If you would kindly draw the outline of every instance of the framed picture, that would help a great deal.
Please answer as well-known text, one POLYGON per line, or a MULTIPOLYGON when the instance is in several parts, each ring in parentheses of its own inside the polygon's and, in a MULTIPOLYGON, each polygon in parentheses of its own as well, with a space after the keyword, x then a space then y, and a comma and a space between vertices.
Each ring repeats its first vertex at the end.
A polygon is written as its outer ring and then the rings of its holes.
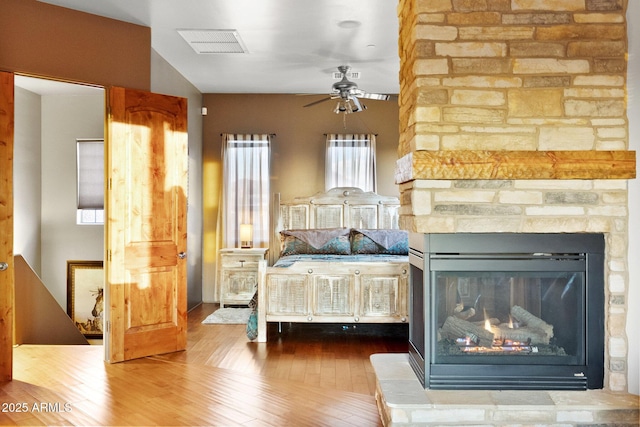
POLYGON ((88 338, 102 338, 103 334, 103 309, 104 273, 102 261, 77 261, 67 261, 67 313, 84 336, 88 338))

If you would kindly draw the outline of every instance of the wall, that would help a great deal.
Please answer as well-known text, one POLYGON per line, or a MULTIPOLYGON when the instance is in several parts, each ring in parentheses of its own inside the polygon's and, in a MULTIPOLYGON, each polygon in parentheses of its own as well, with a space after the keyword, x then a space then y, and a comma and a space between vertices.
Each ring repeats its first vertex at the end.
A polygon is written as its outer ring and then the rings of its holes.
MULTIPOLYGON (((62 308, 66 308, 67 289, 66 284, 66 260, 104 260, 104 229, 102 225, 76 225, 77 202, 76 197, 76 138, 104 138, 104 97, 103 90, 96 89, 96 95, 69 96, 55 95, 42 95, 41 149, 42 153, 41 185, 42 189, 41 230, 42 260, 41 279, 62 308)), ((16 146, 22 142, 16 139, 16 146)))
MULTIPOLYGON (((30 157, 29 169, 21 169, 16 163, 16 174, 42 178, 32 187, 42 194, 41 202, 30 201, 39 214, 36 220, 30 211, 25 217, 30 219, 29 241, 18 233, 17 239, 23 245, 22 252, 37 252, 29 257, 37 259, 34 266, 58 303, 66 309, 66 261, 72 259, 103 259, 103 226, 75 226, 75 160, 76 156, 75 137, 102 137, 104 130, 104 94, 98 89, 95 97, 66 98, 55 96, 43 96, 39 105, 17 105, 26 98, 22 96, 16 98, 18 126, 22 117, 41 117, 41 121, 21 125, 31 127, 28 142, 21 139, 25 134, 16 133, 15 144, 17 150, 22 150, 25 143, 35 147, 29 154, 41 153, 41 158, 30 157), (36 143, 34 133, 39 133, 41 138, 36 143)), ((0 69, 32 75, 99 85, 118 85, 148 90, 150 85, 150 29, 143 27, 50 5, 33 0, 0 0, 0 69)), ((26 202, 21 201, 15 212, 15 217, 22 217, 25 210, 30 208, 26 202)))
POLYGON ((26 90, 16 87, 15 92, 14 181, 14 254, 20 254, 39 276, 41 272, 41 245, 40 241, 41 229, 40 222, 41 200, 41 126, 41 101, 40 96, 26 90))
MULTIPOLYGON (((400 155, 424 151, 464 152, 493 150, 507 153, 512 150, 534 151, 581 150, 588 155, 589 151, 624 150, 628 148, 628 125, 625 98, 627 40, 625 23, 626 1, 575 0, 560 2, 521 0, 486 2, 408 0, 401 2, 401 121, 400 155)), ((603 232, 606 237, 606 314, 605 387, 613 391, 626 391, 628 372, 626 323, 630 306, 628 302, 628 182, 624 179, 532 179, 528 176, 516 176, 511 179, 485 179, 453 180, 436 178, 408 180, 400 186, 403 202, 401 222, 406 229, 422 232, 603 232)), ((461 163, 456 167, 481 172, 479 165, 461 163)), ((574 169, 583 165, 576 161, 574 169)))
MULTIPOLYGON (((640 153, 640 124, 637 119, 640 115, 640 20, 640 1, 629 1, 627 13, 629 54, 628 58, 627 81, 627 116, 636 119, 629 121, 629 148, 640 153)), ((629 180, 629 218, 634 219, 629 222, 629 272, 628 307, 640 307, 640 265, 637 261, 640 257, 640 221, 635 220, 640 216, 640 179, 629 180)), ((629 338, 628 359, 628 372, 629 392, 640 395, 640 334, 636 325, 640 325, 640 310, 630 308, 627 315, 627 334, 629 338)))
MULTIPOLYGON (((103 228, 99 226, 75 226, 75 137, 102 137, 104 125, 104 96, 101 90, 95 99, 66 99, 55 97, 42 97, 41 109, 33 105, 18 106, 17 125, 30 127, 28 132, 16 133, 15 144, 19 162, 21 150, 29 148, 29 165, 16 164, 16 176, 29 175, 30 180, 42 176, 41 183, 20 183, 24 194, 34 195, 27 201, 17 196, 17 242, 23 246, 18 249, 39 273, 53 295, 62 307, 66 307, 66 259, 103 259, 103 228), (41 116, 43 120, 21 125, 19 121, 32 119, 41 116), (41 191, 42 202, 35 201, 35 193, 41 191), (40 158, 32 157, 41 151, 42 171, 40 176, 40 158), (35 133, 41 133, 41 140, 35 141, 35 133), (23 216, 24 210, 37 209, 23 216), (41 213, 41 217, 35 218, 33 212, 41 213), (36 192, 26 188, 32 185, 36 192)), ((32 0, 0 0, 0 70, 98 85, 117 85, 146 90, 150 88, 150 46, 151 36, 149 28, 78 12, 32 0)), ((18 93, 17 103, 26 99, 18 93)))
POLYGON ((202 246, 203 242, 202 205, 202 116, 199 109, 202 104, 202 94, 170 65, 167 61, 154 51, 152 51, 151 78, 151 92, 183 97, 188 99, 188 136, 189 158, 189 175, 187 223, 187 279, 188 287, 187 292, 188 310, 202 302, 202 246))
MULTIPOLYGON (((186 97, 188 101, 190 172, 188 231, 191 236, 188 245, 188 304, 190 309, 201 301, 201 229, 202 225, 201 194, 201 122, 197 114, 201 105, 199 92, 151 49, 151 33, 150 28, 101 17, 47 4, 34 0, 0 0, 0 69, 40 77, 45 77, 100 86, 119 86, 143 90, 155 90, 162 93, 186 97)), ((67 215, 56 211, 56 203, 48 203, 43 209, 45 220, 52 220, 51 224, 43 224, 42 238, 43 242, 43 274, 50 277, 55 274, 53 293, 62 306, 67 306, 61 290, 67 274, 59 263, 53 265, 54 260, 44 259, 50 253, 57 253, 54 249, 58 233, 50 234, 52 225, 61 221, 67 215)), ((82 258, 102 259, 92 250, 87 254, 82 254, 82 258)), ((56 157, 55 149, 51 148, 53 157, 48 157, 43 152, 43 164, 56 157)), ((61 243, 64 248, 75 242, 61 243)), ((102 98, 99 103, 101 109, 104 103, 102 98)), ((43 138, 51 138, 43 132, 43 138)))
POLYGON ((78 82, 110 85, 149 90, 150 84, 151 33, 150 28, 101 17, 39 2, 35 0, 0 0, 0 70, 17 72, 78 82))
POLYGON ((204 196, 204 302, 218 301, 215 291, 215 267, 216 257, 215 248, 219 197, 222 186, 221 179, 221 133, 274 133, 271 161, 271 193, 280 193, 283 201, 298 196, 311 195, 324 190, 324 149, 326 133, 377 133, 377 164, 378 194, 397 196, 398 190, 393 178, 395 163, 397 159, 398 129, 398 107, 396 101, 364 101, 368 108, 365 112, 347 115, 344 122, 344 116, 333 113, 334 102, 328 102, 306 108, 302 106, 326 96, 268 95, 205 94, 203 105, 208 107, 208 114, 204 119, 203 128, 204 196))

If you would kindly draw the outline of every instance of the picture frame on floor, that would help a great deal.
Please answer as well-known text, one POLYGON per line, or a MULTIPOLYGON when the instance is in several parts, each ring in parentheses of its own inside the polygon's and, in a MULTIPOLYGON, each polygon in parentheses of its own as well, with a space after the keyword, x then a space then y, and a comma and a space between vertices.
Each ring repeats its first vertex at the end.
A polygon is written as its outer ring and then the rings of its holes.
POLYGON ((104 298, 104 276, 103 261, 73 260, 67 260, 67 313, 83 335, 87 338, 103 338, 104 298))

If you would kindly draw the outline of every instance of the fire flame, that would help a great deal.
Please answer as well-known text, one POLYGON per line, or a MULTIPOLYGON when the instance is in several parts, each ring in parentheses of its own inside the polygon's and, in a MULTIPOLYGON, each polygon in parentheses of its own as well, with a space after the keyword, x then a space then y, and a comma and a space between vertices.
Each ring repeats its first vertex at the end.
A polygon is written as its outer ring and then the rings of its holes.
POLYGON ((488 331, 492 332, 490 320, 489 319, 486 312, 486 309, 483 309, 484 317, 485 321, 484 324, 484 328, 488 331))

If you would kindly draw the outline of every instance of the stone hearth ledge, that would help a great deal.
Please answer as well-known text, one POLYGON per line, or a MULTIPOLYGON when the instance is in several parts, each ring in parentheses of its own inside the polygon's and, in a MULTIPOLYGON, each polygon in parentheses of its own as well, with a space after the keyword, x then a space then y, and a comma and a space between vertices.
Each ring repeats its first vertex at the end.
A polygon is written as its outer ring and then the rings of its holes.
POLYGON ((626 393, 616 393, 604 390, 570 391, 470 390, 424 390, 409 364, 408 353, 375 354, 370 357, 376 377, 376 399, 383 426, 476 426, 517 426, 528 425, 561 427, 578 426, 640 426, 639 396, 626 393))

